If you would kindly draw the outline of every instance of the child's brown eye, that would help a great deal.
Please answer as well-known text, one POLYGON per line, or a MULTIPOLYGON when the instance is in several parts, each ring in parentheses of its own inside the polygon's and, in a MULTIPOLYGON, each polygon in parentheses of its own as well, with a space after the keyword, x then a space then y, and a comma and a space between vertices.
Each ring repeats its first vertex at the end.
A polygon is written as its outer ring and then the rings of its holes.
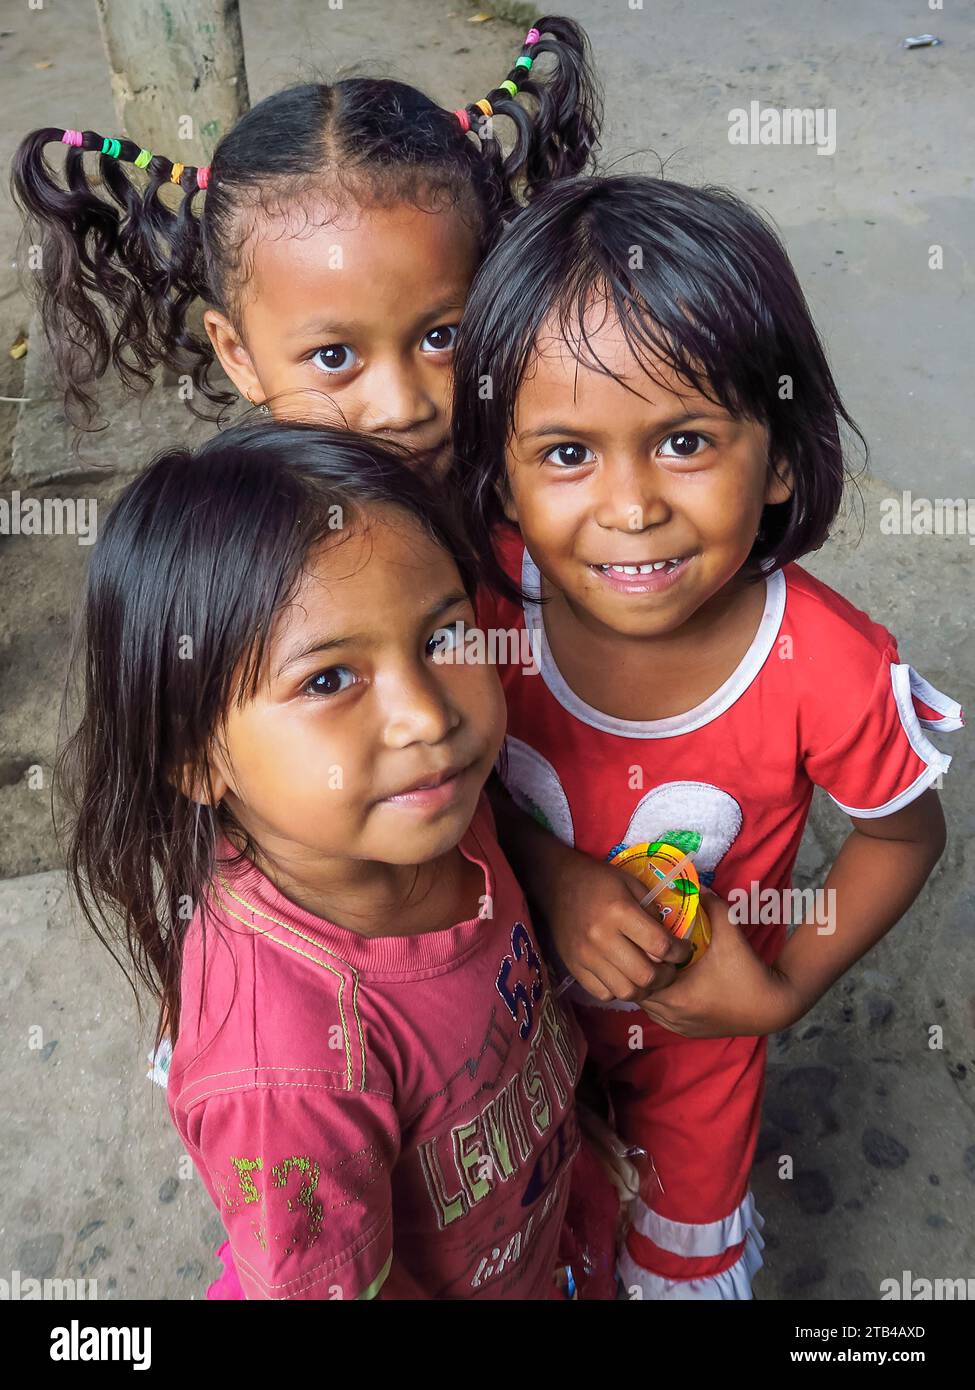
POLYGON ((355 353, 348 345, 334 344, 319 349, 312 358, 313 363, 326 373, 334 373, 347 370, 355 363, 355 353))
POLYGON ((545 456, 547 460, 564 467, 576 467, 590 461, 591 450, 581 444, 571 443, 553 447, 545 456))
POLYGON ((677 457, 682 458, 693 457, 701 451, 700 446, 706 446, 708 442, 702 435, 691 431, 683 431, 671 435, 664 441, 664 445, 673 445, 672 451, 662 450, 665 457, 677 457))
POLYGON ((423 350, 435 352, 447 351, 453 347, 458 330, 456 325, 441 325, 428 332, 423 339, 421 346, 423 350))
POLYGON ((345 689, 355 682, 354 673, 345 667, 333 667, 320 672, 308 681, 305 688, 309 693, 327 696, 336 694, 345 689))
POLYGON ((449 660, 452 652, 456 650, 464 641, 464 625, 463 620, 439 627, 427 641, 425 649, 427 654, 437 661, 444 662, 449 660))

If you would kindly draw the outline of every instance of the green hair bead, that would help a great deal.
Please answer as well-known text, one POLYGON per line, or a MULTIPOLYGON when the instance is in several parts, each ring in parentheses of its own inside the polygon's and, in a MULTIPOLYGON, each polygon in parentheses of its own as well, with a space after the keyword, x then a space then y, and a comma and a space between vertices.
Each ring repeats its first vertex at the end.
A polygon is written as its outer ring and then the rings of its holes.
POLYGON ((121 151, 121 143, 119 139, 105 137, 103 140, 102 154, 117 159, 121 151))
POLYGON ((516 67, 523 67, 527 69, 531 69, 533 62, 532 56, 522 55, 517 58, 515 64, 516 67))
POLYGON ((144 149, 140 149, 139 153, 136 157, 134 163, 136 167, 142 168, 146 168, 153 157, 151 151, 144 149))
POLYGON ((500 88, 508 91, 513 98, 518 95, 518 89, 514 82, 506 79, 499 84, 500 88))

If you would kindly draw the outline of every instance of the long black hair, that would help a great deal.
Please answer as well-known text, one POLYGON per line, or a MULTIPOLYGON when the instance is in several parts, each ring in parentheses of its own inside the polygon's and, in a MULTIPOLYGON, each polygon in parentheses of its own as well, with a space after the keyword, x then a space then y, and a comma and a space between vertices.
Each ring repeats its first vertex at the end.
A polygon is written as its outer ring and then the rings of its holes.
POLYGON ((656 359, 669 364, 683 380, 734 415, 753 419, 768 427, 771 459, 791 473, 792 495, 788 502, 767 506, 750 560, 756 578, 822 545, 841 503, 845 476, 841 426, 864 440, 843 404, 798 281, 780 239, 759 213, 730 192, 636 175, 565 180, 543 191, 510 227, 475 276, 455 346, 454 465, 476 545, 486 553, 493 530, 503 519, 506 452, 519 388, 543 324, 550 323, 588 365, 608 372, 587 340, 587 309, 596 297, 618 321, 634 355, 652 376, 656 359))
POLYGON ((70 412, 89 426, 96 411, 92 384, 112 366, 130 388, 146 387, 157 364, 191 376, 195 388, 212 403, 227 404, 235 398, 208 379, 216 358, 209 340, 193 333, 186 320, 192 303, 199 298, 234 318, 245 267, 247 217, 299 194, 314 179, 338 182, 356 196, 419 204, 446 196, 470 209, 484 255, 506 218, 549 181, 588 168, 598 146, 601 106, 585 33, 572 19, 552 16, 537 20, 504 83, 456 114, 443 109, 415 88, 393 80, 362 77, 293 86, 258 103, 218 142, 210 166, 181 165, 128 139, 115 140, 95 132, 42 128, 26 136, 15 153, 11 182, 14 199, 25 217, 25 238, 40 238, 40 263, 31 283, 70 412), (51 143, 68 143, 62 180, 44 156, 51 143), (493 126, 497 116, 514 125, 514 141, 506 156, 493 126), (183 193, 177 211, 167 207, 159 191, 174 181, 183 193), (95 180, 83 161, 88 151, 100 153, 95 180))
POLYGON ((299 423, 258 422, 227 429, 193 453, 177 448, 158 457, 121 493, 92 551, 68 691, 80 701, 80 719, 56 760, 55 794, 69 877, 87 922, 123 967, 136 993, 139 981, 161 1002, 159 1030, 178 1031, 181 944, 194 907, 205 909, 219 832, 232 827, 245 853, 248 839, 226 809, 189 798, 184 788, 213 790, 209 749, 233 700, 242 702, 258 688, 275 617, 296 591, 310 551, 324 542, 337 547, 379 506, 394 507, 450 554, 472 599, 480 576, 472 552, 442 504, 399 452, 378 445, 374 438, 299 423))

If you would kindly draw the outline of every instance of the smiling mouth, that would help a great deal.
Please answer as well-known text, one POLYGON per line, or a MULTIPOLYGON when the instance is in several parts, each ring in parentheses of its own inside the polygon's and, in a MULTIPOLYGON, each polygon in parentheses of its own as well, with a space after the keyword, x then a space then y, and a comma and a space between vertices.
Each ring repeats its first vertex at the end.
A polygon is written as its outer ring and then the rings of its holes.
POLYGON ((693 557, 687 555, 664 559, 631 564, 615 562, 588 565, 589 569, 610 589, 621 595, 643 595, 660 594, 680 583, 681 579, 693 557))
POLYGON ((670 559, 647 562, 639 564, 620 564, 616 563, 596 564, 589 567, 604 573, 611 573, 622 576, 645 575, 661 571, 672 572, 681 566, 689 557, 684 556, 670 559))

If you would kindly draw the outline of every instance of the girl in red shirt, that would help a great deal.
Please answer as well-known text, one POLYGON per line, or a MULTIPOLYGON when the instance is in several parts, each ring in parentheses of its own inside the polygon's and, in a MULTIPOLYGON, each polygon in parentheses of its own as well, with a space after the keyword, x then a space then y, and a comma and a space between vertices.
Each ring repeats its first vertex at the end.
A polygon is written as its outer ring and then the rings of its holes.
POLYGON ((851 426, 784 248, 764 220, 732 195, 638 176, 569 180, 538 195, 477 275, 457 345, 455 431, 458 472, 481 550, 495 549, 522 601, 484 594, 480 626, 529 635, 509 647, 533 656, 503 670, 509 718, 503 774, 514 800, 552 833, 513 815, 505 845, 576 983, 585 1034, 609 1090, 620 1134, 654 1160, 632 1212, 619 1269, 632 1297, 745 1298, 761 1259, 760 1219, 748 1190, 760 1114, 767 1034, 794 1024, 909 908, 943 850, 946 830, 934 785, 949 763, 925 731, 959 728, 962 711, 901 660, 892 635, 794 563, 825 541, 845 483, 840 429, 851 426), (625 847, 663 840, 694 853, 703 880, 730 902, 731 919, 714 910, 712 947, 676 983, 674 961, 660 958, 659 927, 635 906, 645 887, 600 863, 625 847), (813 902, 786 943, 796 901, 790 880, 815 785, 824 788, 852 820, 849 835, 813 902))

